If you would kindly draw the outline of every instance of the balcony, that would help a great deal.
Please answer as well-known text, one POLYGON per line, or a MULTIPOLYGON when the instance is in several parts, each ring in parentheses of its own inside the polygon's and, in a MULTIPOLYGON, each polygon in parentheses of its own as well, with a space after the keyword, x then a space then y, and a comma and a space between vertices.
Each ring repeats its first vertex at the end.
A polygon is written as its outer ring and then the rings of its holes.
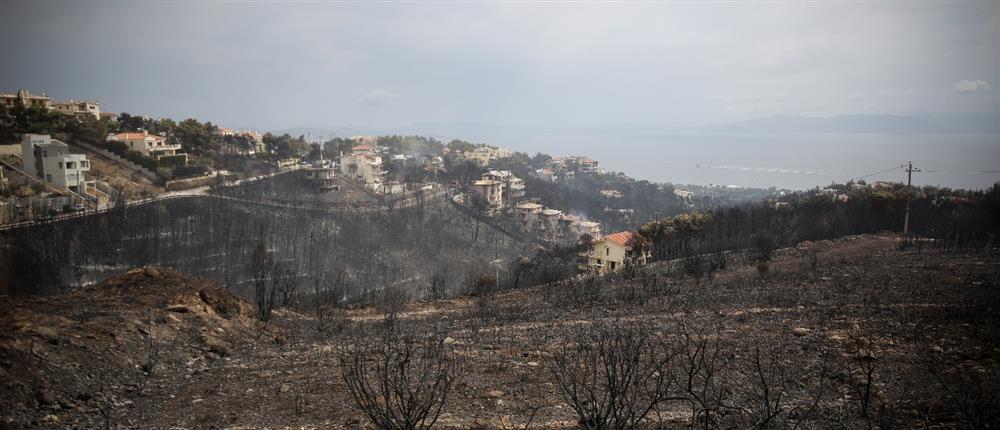
POLYGON ((181 144, 174 144, 172 145, 161 145, 148 147, 150 152, 175 152, 181 150, 181 144))

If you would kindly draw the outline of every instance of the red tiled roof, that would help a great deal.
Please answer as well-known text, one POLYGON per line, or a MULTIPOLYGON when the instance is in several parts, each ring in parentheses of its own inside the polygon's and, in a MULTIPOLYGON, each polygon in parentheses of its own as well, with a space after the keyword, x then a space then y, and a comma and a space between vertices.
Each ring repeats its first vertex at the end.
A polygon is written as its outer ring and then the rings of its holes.
POLYGON ((361 144, 363 145, 358 145, 352 148, 353 151, 366 151, 372 149, 367 145, 361 144))
POLYGON ((119 133, 115 135, 116 139, 121 140, 145 139, 146 138, 151 137, 155 139, 162 140, 166 138, 153 134, 133 132, 125 132, 123 133, 119 133))
POLYGON ((628 247, 630 242, 635 235, 635 233, 628 231, 621 232, 610 234, 603 237, 598 240, 608 240, 622 246, 628 247))

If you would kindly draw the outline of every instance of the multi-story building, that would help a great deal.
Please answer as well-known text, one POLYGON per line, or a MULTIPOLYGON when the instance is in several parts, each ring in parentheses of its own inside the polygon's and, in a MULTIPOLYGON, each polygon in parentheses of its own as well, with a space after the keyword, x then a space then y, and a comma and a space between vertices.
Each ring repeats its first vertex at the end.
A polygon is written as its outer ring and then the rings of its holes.
POLYGON ((40 95, 35 95, 26 90, 20 90, 15 93, 0 93, 0 105, 9 109, 15 106, 19 100, 23 103, 25 107, 35 107, 47 109, 52 109, 52 99, 43 93, 40 95))
POLYGON ((61 113, 72 115, 90 115, 97 119, 101 119, 100 103, 96 101, 75 101, 71 99, 68 101, 61 101, 52 103, 52 108, 61 113))
POLYGON ((504 191, 503 183, 490 179, 482 179, 480 180, 474 181, 471 188, 477 193, 482 196, 491 207, 499 207, 503 205, 504 191))
POLYGON ((317 192, 321 193, 340 190, 336 180, 335 167, 332 162, 322 159, 308 167, 302 168, 302 177, 306 185, 310 187, 317 192))
POLYGON ((116 141, 125 143, 129 150, 139 152, 147 156, 158 158, 162 156, 177 155, 181 148, 181 144, 166 144, 166 138, 144 131, 142 132, 126 132, 113 135, 109 137, 109 141, 116 141))
POLYGON ((87 181, 84 172, 90 171, 90 164, 84 154, 71 154, 68 145, 47 135, 25 134, 22 139, 22 163, 25 172, 38 178, 53 186, 66 188, 77 193, 85 193, 87 181))
POLYGON ((510 157, 510 152, 506 149, 480 145, 469 151, 462 152, 458 155, 463 159, 472 161, 481 166, 487 166, 494 160, 510 157))
POLYGON ((252 154, 267 153, 266 147, 263 141, 263 134, 255 130, 245 129, 241 134, 248 138, 252 141, 253 149, 252 154))
POLYGON ((507 170, 491 170, 483 175, 481 179, 487 179, 499 182, 504 186, 504 198, 515 198, 523 196, 526 188, 523 180, 514 175, 513 173, 507 170))
POLYGON ((636 233, 629 231, 624 231, 601 237, 593 241, 591 251, 587 253, 589 269, 601 275, 619 270, 629 262, 639 265, 645 264, 648 257, 648 252, 644 251, 639 244, 641 240, 636 233))
POLYGON ((363 144, 352 148, 350 154, 341 155, 339 162, 340 164, 341 175, 347 178, 369 184, 374 184, 381 183, 384 172, 382 170, 382 159, 371 146, 363 144))

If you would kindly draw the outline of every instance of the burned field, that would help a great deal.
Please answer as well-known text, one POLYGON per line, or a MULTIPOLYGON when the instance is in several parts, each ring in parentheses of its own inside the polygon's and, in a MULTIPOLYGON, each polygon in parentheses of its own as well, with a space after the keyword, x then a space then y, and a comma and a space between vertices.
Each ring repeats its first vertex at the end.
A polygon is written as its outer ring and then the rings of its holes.
POLYGON ((105 424, 157 428, 349 428, 365 426, 369 419, 357 406, 349 384, 360 369, 369 381, 378 382, 375 361, 356 360, 359 353, 394 356, 408 343, 414 349, 413 362, 427 364, 428 377, 446 375, 447 391, 435 428, 568 428, 605 423, 628 423, 628 413, 648 409, 639 427, 914 427, 983 428, 997 425, 1000 344, 996 318, 1000 297, 1000 258, 995 254, 899 250, 895 237, 860 236, 800 246, 816 253, 781 249, 766 271, 751 266, 732 266, 708 279, 695 280, 655 264, 625 277, 560 284, 388 307, 277 309, 271 323, 256 322, 252 306, 205 282, 163 269, 138 270, 68 294, 3 303, 2 365, 4 422, 50 427, 93 427, 105 424), (613 389, 586 381, 606 363, 624 363, 634 382, 613 389), (623 413, 587 415, 587 392, 612 401, 608 407, 623 413))

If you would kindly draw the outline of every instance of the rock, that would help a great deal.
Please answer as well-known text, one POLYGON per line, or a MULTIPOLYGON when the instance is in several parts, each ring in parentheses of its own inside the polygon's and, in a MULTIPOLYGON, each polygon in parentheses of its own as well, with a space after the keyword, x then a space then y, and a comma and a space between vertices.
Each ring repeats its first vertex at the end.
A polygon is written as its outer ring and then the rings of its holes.
POLYGON ((239 301, 227 293, 216 288, 204 288, 199 291, 198 295, 202 302, 209 306, 209 308, 217 314, 227 319, 232 316, 240 314, 240 308, 239 301))
POLYGON ((35 327, 33 330, 34 333, 47 341, 52 344, 57 344, 59 341, 58 331, 53 328, 49 327, 35 327))
POLYGON ((285 393, 291 390, 291 386, 287 383, 283 383, 280 387, 279 391, 282 393, 285 393))
POLYGON ((930 349, 934 352, 939 353, 943 352, 943 348, 937 345, 935 345, 930 349))
POLYGON ((44 406, 56 404, 57 400, 54 394, 49 390, 40 387, 36 393, 36 399, 40 405, 44 406))
POLYGON ((190 312, 190 308, 186 305, 178 304, 174 304, 176 305, 171 305, 164 309, 167 311, 170 312, 184 313, 188 313, 190 312))
POLYGON ((502 397, 504 393, 502 391, 498 390, 491 390, 486 393, 486 397, 489 398, 498 398, 502 397))
POLYGON ((144 270, 145 275, 149 277, 157 278, 161 276, 161 275, 160 271, 152 267, 146 267, 144 270))
POLYGON ((530 361, 526 363, 526 365, 532 367, 536 367, 540 365, 540 363, 535 361, 530 361))
POLYGON ((42 420, 42 422, 50 424, 56 424, 60 422, 60 420, 58 416, 49 414, 51 415, 46 415, 42 420))
POLYGON ((456 340, 453 338, 449 336, 444 339, 443 342, 444 345, 448 346, 452 345, 456 343, 456 340))
POLYGON ((874 360, 878 358, 876 353, 872 350, 868 349, 861 349, 858 351, 857 358, 860 360, 874 360))
POLYGON ((800 336, 804 336, 808 335, 811 331, 810 329, 803 327, 797 327, 792 330, 795 335, 800 336))

